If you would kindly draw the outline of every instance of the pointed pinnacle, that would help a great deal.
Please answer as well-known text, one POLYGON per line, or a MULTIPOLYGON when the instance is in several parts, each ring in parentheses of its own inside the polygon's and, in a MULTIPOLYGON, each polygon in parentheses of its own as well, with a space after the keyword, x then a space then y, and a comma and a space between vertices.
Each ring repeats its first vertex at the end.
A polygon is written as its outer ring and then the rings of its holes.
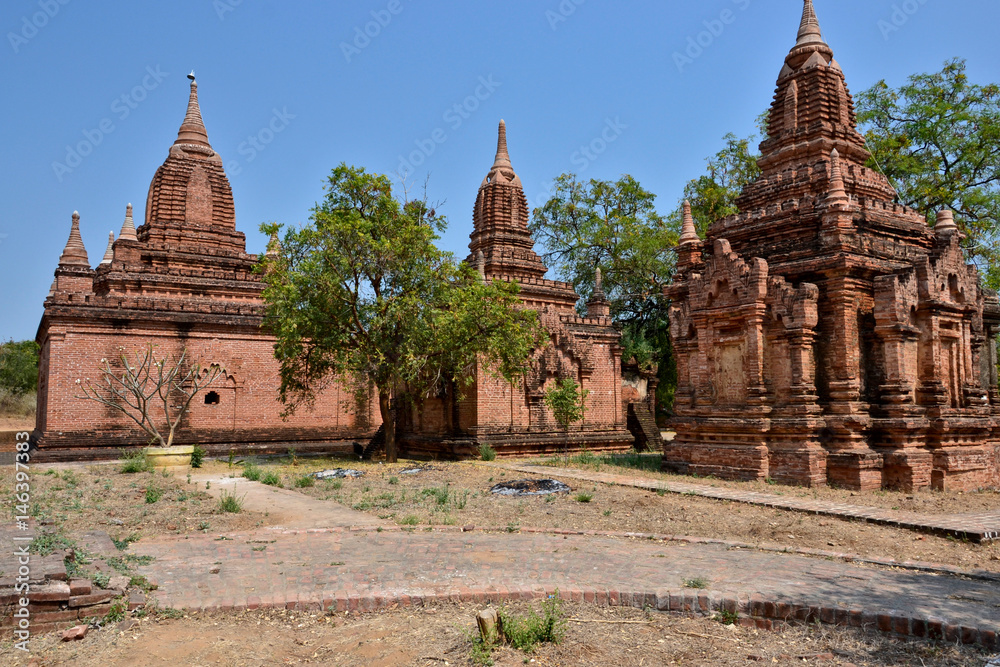
POLYGON ((805 45, 813 43, 824 43, 820 26, 813 4, 813 0, 804 0, 804 9, 797 40, 797 46, 805 45))
POLYGON ((119 240, 123 240, 138 241, 133 218, 133 208, 131 203, 127 204, 126 216, 119 236, 119 240))
POLYGON ((72 218, 71 232, 66 245, 59 261, 59 266, 85 266, 90 269, 89 259, 84 245, 82 239, 79 226, 80 216, 78 212, 74 211, 72 218))
POLYGON ((202 117, 198 97, 198 86, 194 78, 191 78, 189 103, 185 118, 180 128, 175 145, 184 144, 198 145, 211 148, 205 126, 202 117))
POLYGON ((113 230, 109 234, 109 239, 106 251, 100 265, 110 265, 114 258, 113 245, 115 240, 113 230))
POLYGON ((276 231, 270 236, 265 255, 267 257, 275 257, 280 256, 283 248, 277 233, 276 231))
POLYGON ((686 200, 683 203, 683 217, 682 232, 678 244, 695 243, 700 241, 693 216, 690 202, 686 200))
POLYGON ((595 271, 595 287, 591 299, 592 302, 604 302, 606 299, 606 295, 603 289, 603 275, 600 267, 597 267, 595 271))
POLYGON ((499 128, 497 154, 493 168, 495 169, 505 167, 512 170, 512 166, 508 150, 506 126, 505 121, 501 119, 499 128))

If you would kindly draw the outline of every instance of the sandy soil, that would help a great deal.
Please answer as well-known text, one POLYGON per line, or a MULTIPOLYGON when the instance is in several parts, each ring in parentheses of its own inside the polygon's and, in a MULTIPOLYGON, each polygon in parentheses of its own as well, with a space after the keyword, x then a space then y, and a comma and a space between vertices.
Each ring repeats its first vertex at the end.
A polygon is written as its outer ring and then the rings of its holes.
MULTIPOLYGON (((470 665, 474 615, 481 608, 469 605, 445 605, 422 610, 402 609, 374 615, 351 616, 293 612, 249 612, 238 614, 194 615, 175 620, 146 619, 124 631, 114 628, 92 632, 80 642, 61 643, 55 635, 33 640, 31 656, 17 656, 3 664, 88 667, 167 665, 201 666, 206 665, 257 666, 284 664, 300 664, 378 667, 470 665)), ((542 644, 531 655, 509 648, 496 649, 491 656, 500 667, 528 664, 543 666, 569 665, 598 666, 712 665, 722 667, 753 664, 790 665, 811 664, 873 666, 931 665, 942 666, 983 665, 988 657, 976 649, 907 642, 837 628, 797 627, 769 632, 726 626, 708 619, 689 619, 631 609, 612 609, 566 604, 567 634, 561 645, 542 644)), ((512 605, 511 610, 525 614, 525 605, 512 605)), ((0 647, 0 653, 11 656, 9 643, 0 647)))
MULTIPOLYGON (((627 531, 720 538, 752 544, 779 544, 902 560, 916 560, 1000 572, 1000 544, 979 545, 887 527, 685 495, 653 493, 628 487, 578 483, 568 478, 563 480, 574 489, 570 494, 525 498, 501 497, 488 493, 493 484, 532 476, 463 463, 367 463, 345 460, 308 460, 292 465, 287 460, 261 464, 263 470, 277 472, 284 487, 406 525, 470 525, 513 531, 522 526, 582 530, 627 531), (315 482, 314 486, 296 488, 295 481, 314 471, 334 467, 350 467, 366 472, 362 478, 315 482), (423 465, 430 467, 409 476, 402 471, 423 465)), ((553 477, 559 479, 558 470, 553 469, 553 477)))
POLYGON ((34 430, 35 424, 35 417, 10 417, 0 416, 0 431, 25 431, 30 432, 34 430))

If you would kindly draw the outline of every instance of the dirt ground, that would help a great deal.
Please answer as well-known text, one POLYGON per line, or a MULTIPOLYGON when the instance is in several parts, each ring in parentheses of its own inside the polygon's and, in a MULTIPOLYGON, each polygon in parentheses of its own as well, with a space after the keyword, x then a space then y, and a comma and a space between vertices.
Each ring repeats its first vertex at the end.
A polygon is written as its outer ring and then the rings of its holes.
MULTIPOLYGON (((776 544, 858 554, 865 556, 942 563, 966 568, 1000 572, 1000 543, 981 545, 901 529, 678 494, 660 494, 628 487, 580 483, 568 478, 563 480, 574 490, 568 494, 525 498, 500 497, 488 492, 495 483, 533 477, 468 463, 421 463, 406 461, 395 464, 367 463, 351 460, 302 460, 293 465, 286 459, 260 463, 262 470, 277 472, 283 486, 320 499, 333 501, 403 525, 469 525, 500 530, 517 530, 520 526, 563 529, 640 532, 718 538, 753 544, 776 544), (361 478, 314 482, 314 486, 296 487, 296 481, 313 471, 346 466, 367 473, 361 478), (424 466, 422 472, 403 475, 405 470, 424 466)), ((206 469, 222 471, 226 464, 213 461, 206 469)), ((552 477, 559 479, 558 470, 554 468, 552 477)))
MULTIPOLYGON (((92 632, 82 641, 62 644, 56 635, 32 640, 30 656, 16 656, 8 643, 0 644, 0 653, 15 658, 3 664, 88 667, 167 665, 201 666, 206 665, 249 666, 309 664, 378 667, 472 665, 471 642, 477 605, 445 605, 424 609, 400 609, 379 614, 347 616, 285 611, 258 611, 233 614, 190 615, 176 620, 144 619, 125 631, 114 628, 92 632)), ((977 649, 926 643, 911 643, 851 630, 812 626, 788 627, 775 632, 741 628, 704 618, 685 618, 636 610, 564 604, 567 635, 560 645, 542 644, 531 655, 506 647, 493 650, 492 659, 500 667, 528 664, 543 666, 602 666, 711 665, 719 667, 760 664, 778 665, 903 666, 920 665, 981 667, 989 657, 977 649)), ((524 603, 508 607, 515 613, 527 613, 524 603)))
MULTIPOLYGON (((263 525, 270 525, 270 517, 248 511, 237 514, 221 512, 217 501, 208 494, 204 488, 186 481, 187 468, 165 476, 159 471, 129 474, 122 473, 118 464, 85 465, 56 465, 30 467, 31 514, 39 523, 42 533, 60 533, 72 539, 82 533, 97 530, 108 533, 113 539, 134 541, 154 535, 186 533, 196 531, 228 532, 244 530, 263 525)), ((14 467, 0 467, 0 489, 14 489, 14 467)), ((10 493, 2 493, 0 501, 4 507, 11 505, 12 499, 10 493)))
POLYGON ((0 416, 0 431, 23 431, 30 432, 34 430, 35 424, 35 417, 21 417, 0 416))
POLYGON ((946 492, 926 490, 911 493, 881 490, 861 492, 829 487, 809 488, 760 482, 737 482, 708 477, 685 476, 660 472, 661 454, 596 455, 584 453, 576 456, 526 460, 522 463, 560 467, 569 467, 615 474, 637 474, 654 479, 765 493, 795 498, 819 499, 834 502, 929 514, 972 514, 1000 510, 1000 490, 990 489, 974 492, 946 492))

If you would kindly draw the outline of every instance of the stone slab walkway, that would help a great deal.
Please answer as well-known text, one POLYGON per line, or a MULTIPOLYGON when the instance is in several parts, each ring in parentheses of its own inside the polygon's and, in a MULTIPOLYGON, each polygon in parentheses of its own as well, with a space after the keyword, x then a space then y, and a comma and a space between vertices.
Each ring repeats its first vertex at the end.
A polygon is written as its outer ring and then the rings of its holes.
POLYGON ((268 515, 268 523, 281 526, 286 529, 303 529, 341 527, 388 526, 393 524, 376 517, 344 506, 338 503, 325 501, 291 490, 268 486, 229 475, 200 473, 191 475, 191 481, 203 490, 208 482, 207 493, 218 499, 226 491, 240 498, 245 509, 268 515))
POLYGON ((494 463, 489 465, 516 472, 573 479, 591 482, 627 486, 649 490, 691 495, 847 519, 860 519, 871 523, 942 535, 949 535, 979 543, 985 543, 1000 539, 1000 511, 988 513, 931 515, 801 498, 792 498, 771 494, 714 487, 706 485, 653 479, 634 475, 596 472, 577 469, 546 466, 494 463))
POLYGON ((156 559, 139 571, 160 585, 156 593, 160 605, 186 609, 221 610, 268 607, 364 610, 423 604, 436 600, 494 601, 539 598, 559 590, 567 599, 694 613, 735 610, 767 628, 774 620, 818 621, 996 647, 1000 618, 1000 588, 995 583, 924 573, 888 570, 792 555, 730 549, 721 546, 536 533, 496 533, 365 528, 277 532, 273 530, 213 537, 209 535, 152 538, 133 545, 133 552, 156 559), (685 581, 706 579, 708 590, 685 588, 685 581))

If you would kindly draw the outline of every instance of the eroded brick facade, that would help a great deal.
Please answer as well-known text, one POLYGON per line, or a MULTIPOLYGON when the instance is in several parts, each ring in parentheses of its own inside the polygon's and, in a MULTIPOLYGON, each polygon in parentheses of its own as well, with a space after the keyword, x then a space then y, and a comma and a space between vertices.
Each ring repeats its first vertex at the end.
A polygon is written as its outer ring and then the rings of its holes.
POLYGON ((474 230, 471 236, 469 263, 478 267, 486 281, 518 281, 523 305, 537 311, 550 336, 550 344, 535 353, 526 382, 512 386, 478 370, 471 386, 463 390, 464 398, 457 399, 454 388, 443 389, 440 396, 425 399, 402 415, 404 449, 410 453, 460 457, 476 454, 480 444, 490 444, 502 455, 581 449, 614 450, 631 448, 634 438, 626 429, 622 393, 620 335, 610 321, 609 306, 600 288, 589 305, 587 317, 580 317, 575 308, 579 298, 570 284, 543 279, 547 269, 533 249, 534 243, 528 229, 528 206, 521 182, 512 167, 507 146, 505 123, 501 122, 496 160, 480 187, 474 211, 474 230), (545 393, 558 379, 573 378, 589 393, 584 421, 567 434, 562 431, 544 402, 545 393))
POLYGON ((159 357, 188 350, 189 358, 224 366, 227 374, 207 393, 196 400, 177 439, 179 443, 200 443, 211 451, 222 452, 234 446, 240 451, 271 451, 323 449, 371 436, 381 420, 371 400, 356 400, 354 391, 334 386, 319 396, 313 409, 303 409, 286 421, 281 418, 283 407, 277 399, 278 364, 273 355, 274 339, 261 330, 263 313, 262 284, 253 271, 258 257, 246 252, 244 234, 236 230, 232 192, 219 155, 211 148, 199 108, 196 83, 192 81, 188 110, 174 145, 152 180, 147 200, 145 223, 136 230, 130 204, 119 238, 110 243, 103 261, 92 270, 80 236, 78 214, 74 214, 70 237, 60 261, 37 335, 41 350, 37 421, 33 437, 44 458, 105 458, 118 447, 146 444, 149 438, 113 409, 82 399, 77 380, 98 379, 101 359, 116 359, 123 350, 131 355, 152 342, 159 357))
POLYGON ((740 214, 715 222, 701 242, 687 210, 674 283, 666 292, 671 299, 671 333, 677 354, 679 382, 676 396, 675 441, 665 450, 664 467, 685 472, 813 485, 832 483, 852 488, 974 488, 998 482, 998 392, 995 337, 1000 327, 1000 306, 995 295, 981 288, 975 268, 966 264, 951 211, 940 212, 932 229, 924 217, 894 202, 895 192, 885 176, 864 166, 870 156, 857 129, 853 102, 842 71, 822 37, 811 0, 807 0, 798 38, 780 72, 761 160, 762 175, 738 199, 740 214))

